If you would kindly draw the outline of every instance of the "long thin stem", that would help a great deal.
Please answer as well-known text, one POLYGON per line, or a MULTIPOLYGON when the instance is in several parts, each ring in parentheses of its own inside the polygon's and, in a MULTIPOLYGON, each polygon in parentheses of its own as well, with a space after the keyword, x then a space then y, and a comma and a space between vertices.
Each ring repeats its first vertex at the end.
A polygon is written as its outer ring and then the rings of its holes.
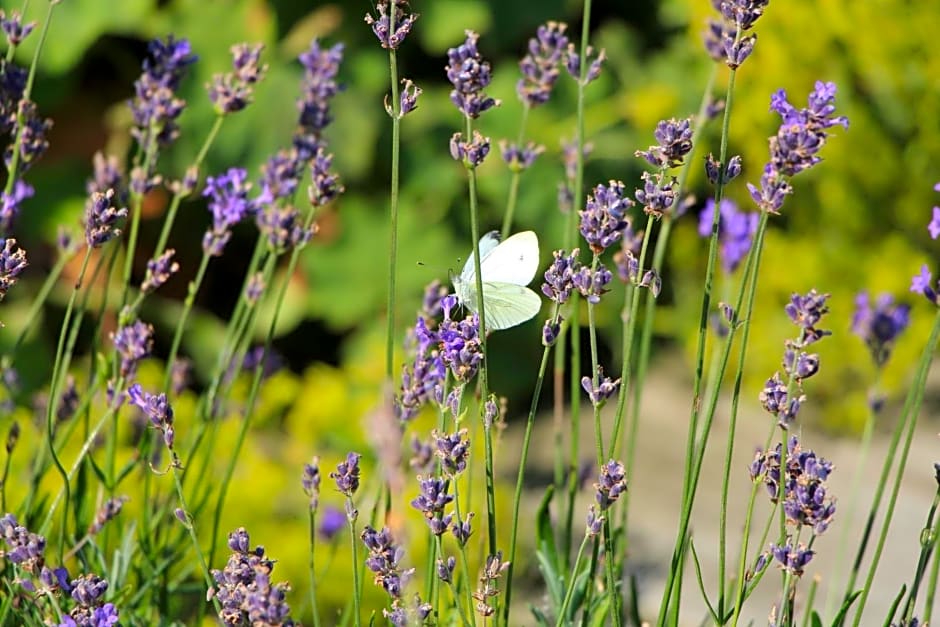
MULTIPOLYGON (((683 506, 669 573, 660 607, 658 623, 661 627, 664 623, 673 589, 681 575, 677 571, 680 561, 681 546, 684 542, 691 513, 687 509, 694 498, 694 488, 691 480, 696 438, 701 404, 700 394, 702 389, 706 333, 711 302, 711 293, 718 250, 717 242, 720 213, 716 209, 713 221, 705 279, 699 325, 693 386, 693 396, 687 444, 686 465, 683 492, 683 506)), ((735 79, 735 71, 731 70, 726 96, 719 162, 724 164, 726 160, 728 136, 733 99, 733 91, 735 79)), ((719 177, 715 197, 716 207, 720 204, 723 188, 723 179, 719 177)))
POLYGON ((172 375, 172 365, 175 361, 180 347, 183 333, 186 327, 188 317, 194 305, 196 296, 204 278, 211 257, 208 252, 204 252, 195 278, 190 282, 187 294, 174 334, 164 373, 163 389, 169 389, 172 375))
MULTIPOLYGON (((513 168, 507 199, 503 222, 501 229, 501 238, 504 239, 508 237, 512 226, 515 210, 518 200, 518 193, 523 170, 519 168, 513 168)), ((530 106, 524 99, 517 142, 521 149, 527 123, 530 106)))
POLYGON ((513 501, 512 522, 508 560, 510 564, 506 576, 506 587, 504 597, 504 610, 503 615, 504 623, 508 625, 513 583, 512 577, 514 568, 519 515, 525 470, 531 437, 536 415, 538 403, 547 368, 551 348, 546 346, 544 349, 531 401, 524 434, 513 501))
MULTIPOLYGON (((358 537, 357 538, 355 519, 350 517, 348 521, 350 530, 352 561, 353 587, 352 599, 354 616, 353 622, 356 627, 360 627, 361 622, 360 611, 360 598, 361 590, 359 578, 358 537)), ((347 496, 347 511, 351 512, 355 511, 351 498, 347 496)))
POLYGON ((308 563, 309 571, 309 590, 311 607, 311 611, 313 618, 313 623, 315 627, 319 627, 320 623, 317 600, 316 583, 315 558, 316 538, 316 509, 310 508, 308 513, 309 529, 309 559, 308 563))
POLYGON ((570 605, 576 584, 578 570, 586 547, 590 536, 585 535, 579 547, 574 564, 570 572, 569 581, 564 599, 557 616, 556 621, 556 627, 561 627, 566 619, 568 606, 570 605))
POLYGON ((888 501, 882 527, 869 569, 867 578, 858 602, 854 622, 855 627, 859 626, 887 538, 907 460, 913 438, 926 385, 927 376, 940 333, 940 308, 938 310, 930 336, 925 346, 914 382, 909 391, 900 422, 907 424, 907 436, 901 451, 894 483, 888 501))
MULTIPOLYGON (((401 114, 398 79, 397 57, 395 48, 389 48, 389 57, 391 96, 392 141, 391 150, 391 173, 389 209, 389 268, 387 302, 386 361, 386 379, 390 382, 393 376, 395 333, 395 296, 397 273, 399 192, 400 176, 400 126, 401 114)), ((396 9, 394 3, 390 11, 390 32, 394 32, 395 25, 396 9)))

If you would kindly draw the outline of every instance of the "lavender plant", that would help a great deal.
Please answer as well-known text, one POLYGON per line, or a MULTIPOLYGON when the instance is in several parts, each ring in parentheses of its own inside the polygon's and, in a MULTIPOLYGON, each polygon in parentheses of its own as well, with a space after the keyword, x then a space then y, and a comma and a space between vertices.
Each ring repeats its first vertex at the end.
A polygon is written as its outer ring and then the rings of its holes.
MULTIPOLYGON (((683 624, 691 620, 731 626, 763 612, 772 625, 874 623, 914 625, 930 621, 940 570, 936 551, 940 481, 915 551, 917 564, 886 616, 876 616, 869 601, 897 507, 940 330, 940 308, 897 415, 852 563, 842 564, 854 541, 843 524, 827 604, 816 604, 817 547, 857 511, 857 497, 836 494, 828 482, 837 466, 807 447, 814 438, 804 410, 829 382, 819 342, 848 328, 863 341, 875 369, 861 441, 863 465, 880 419, 895 411, 879 377, 922 304, 860 292, 850 326, 831 323, 838 299, 818 287, 791 286, 783 311, 797 329, 759 393, 749 396, 744 381, 747 360, 771 219, 782 215, 797 174, 821 166, 824 150, 848 125, 832 82, 817 81, 800 107, 781 88, 769 97, 780 124, 768 141, 770 156, 757 177, 729 146, 739 68, 752 60, 767 0, 715 0, 704 49, 716 63, 695 116, 679 110, 650 129, 656 143, 633 153, 649 170, 587 185, 586 89, 609 80, 605 51, 591 46, 591 0, 583 3, 581 39, 572 42, 566 23, 547 21, 529 41, 515 89, 522 108, 516 139, 498 144, 509 173, 501 236, 515 229, 523 175, 549 148, 534 141, 532 110, 548 103, 565 69, 573 82, 575 139, 563 145, 559 202, 564 228, 540 233, 553 251, 540 276, 547 317, 512 332, 540 358, 519 443, 503 438, 510 403, 489 359, 508 335, 487 322, 481 264, 496 244, 481 236, 484 177, 503 175, 484 165, 491 149, 487 113, 500 105, 486 35, 470 31, 445 54, 449 99, 464 122, 437 154, 463 165, 473 269, 472 307, 437 279, 421 295, 403 294, 398 280, 401 213, 419 210, 402 202, 402 118, 419 115, 421 87, 399 75, 399 48, 421 24, 405 0, 380 1, 364 20, 388 55, 390 92, 384 106, 391 120, 384 370, 380 381, 365 378, 329 412, 348 424, 355 404, 373 405, 373 452, 347 440, 344 428, 321 435, 316 451, 294 433, 274 441, 259 424, 278 430, 305 394, 329 407, 322 395, 277 386, 283 362, 274 345, 302 260, 335 243, 343 184, 333 165, 344 138, 330 135, 343 79, 360 80, 362 69, 343 75, 344 46, 313 39, 298 57, 301 78, 292 131, 255 174, 236 161, 209 173, 228 118, 251 107, 269 71, 262 44, 232 45, 230 70, 210 73, 204 97, 213 122, 194 154, 174 161, 190 110, 181 89, 200 60, 190 40, 172 35, 151 40, 127 105, 130 155, 94 153, 78 238, 67 229, 56 238, 56 261, 39 289, 28 295, 19 286, 31 273, 18 223, 39 193, 27 179, 48 149, 50 124, 30 98, 55 1, 42 25, 0 11, 8 52, 0 62, 0 122, 6 179, 0 195, 0 301, 33 298, 1 358, 6 459, 0 477, 0 624, 106 625, 217 621, 226 625, 338 624, 443 625, 683 624), (662 581, 637 581, 630 487, 668 469, 637 467, 637 442, 649 421, 641 411, 660 296, 686 302, 690 294, 674 289, 666 259, 674 223, 694 211, 707 246, 694 348, 684 460, 673 547, 661 564, 662 581), (200 296, 247 230, 256 234, 212 355, 202 355, 200 296), (285 528, 282 556, 306 552, 306 586, 272 577, 276 561, 225 515, 233 500, 252 504, 285 528), (27 408, 21 397, 22 345, 43 311, 62 306, 40 400, 27 408), (709 573, 695 519, 707 446, 724 430, 714 571, 709 573), (746 471, 752 485, 742 521, 729 520, 740 412, 760 406, 765 410, 766 434, 746 471), (554 390, 553 475, 538 506, 526 507, 533 490, 530 449, 548 440, 538 432, 539 408, 551 359, 554 390), (242 484, 259 449, 294 469, 294 496, 280 498, 271 475, 259 495, 242 484), (201 257, 195 269, 175 221, 184 202, 201 205, 201 257), (397 359, 399 302, 421 296, 421 305, 397 359), (142 233, 147 203, 157 194, 167 198, 155 243, 142 233), (693 570, 707 615, 691 617, 682 581, 693 570), (696 161, 715 193, 700 204, 686 188, 696 161), (621 339, 612 357, 602 351, 604 323, 619 315, 621 339), (591 405, 593 448, 583 461, 580 403, 591 405), (181 302, 168 316, 161 311, 180 273, 190 277, 181 302), (720 111, 722 118, 718 151, 703 149, 704 130, 720 111), (17 65, 19 45, 35 32, 40 40, 28 69, 17 65), (301 543, 288 530, 306 497, 307 529, 301 543), (502 475, 507 457, 516 466, 510 506, 502 475), (727 68, 727 91, 719 101, 712 92, 722 65, 727 68), (657 610, 638 598, 641 586, 662 594, 657 610), (771 607, 755 608, 759 585, 772 596, 771 607), (321 483, 321 458, 330 471, 331 490, 321 483), (343 603, 324 594, 344 585, 343 603), (582 325, 589 353, 581 364, 582 325), (55 291, 67 271, 75 280, 55 291), (726 428, 717 419, 727 403, 726 428), (750 198, 750 209, 729 196, 750 198)), ((909 291, 940 307, 940 285, 924 264, 909 291)), ((932 241, 940 237, 940 208, 935 207, 926 229, 932 241)), ((863 491, 858 471, 852 492, 863 491)))

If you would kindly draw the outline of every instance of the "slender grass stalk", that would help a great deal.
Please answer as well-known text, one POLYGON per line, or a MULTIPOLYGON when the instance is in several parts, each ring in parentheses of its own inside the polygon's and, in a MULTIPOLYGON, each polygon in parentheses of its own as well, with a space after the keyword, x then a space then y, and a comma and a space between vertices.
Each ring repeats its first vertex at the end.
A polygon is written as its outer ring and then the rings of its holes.
POLYGON ((582 557, 590 536, 585 535, 579 547, 573 567, 570 572, 570 577, 563 602, 559 610, 556 622, 556 627, 561 627, 566 619, 567 611, 572 599, 577 578, 577 574, 579 569, 582 557))
POLYGON ((175 361, 179 350, 184 330, 190 313, 194 305, 196 296, 205 277, 206 271, 211 257, 208 251, 204 251, 195 277, 190 283, 180 316, 176 326, 170 350, 167 357, 162 388, 169 389, 172 375, 172 365, 175 361))
MULTIPOLYGON (((926 595, 924 608, 922 618, 924 624, 932 624, 932 611, 938 584, 938 575, 940 575, 940 560, 935 557, 933 560, 928 584, 926 590, 926 595)), ((934 530, 935 538, 935 543, 934 548, 936 548, 936 539, 940 533, 940 518, 934 530)))
MULTIPOLYGON (((633 377, 631 408, 627 420, 624 462, 628 481, 633 477, 633 467, 635 459, 635 449, 639 431, 640 411, 647 372, 649 365, 653 331, 656 313, 656 299, 646 298, 642 325, 640 333, 636 371, 633 377)), ((693 123, 692 148, 677 178, 676 198, 681 200, 694 160, 695 151, 704 128, 718 66, 714 64, 693 123)), ((657 274, 661 275, 675 216, 667 212, 661 220, 653 253, 652 268, 657 274)), ((621 508, 622 517, 620 523, 621 528, 628 529, 631 494, 629 490, 622 495, 624 502, 621 508)), ((625 553, 629 544, 629 534, 623 534, 625 553)), ((625 352, 621 356, 625 361, 633 356, 625 352)), ((628 386, 622 386, 621 393, 628 393, 628 386)), ((618 397, 618 412, 623 411, 619 407, 620 400, 618 397)))
POLYGON ((917 595, 925 573, 927 565, 931 558, 937 542, 938 532, 940 532, 940 517, 934 523, 934 519, 940 500, 940 484, 928 513, 926 522, 920 538, 921 549, 915 574, 902 615, 902 624, 910 624, 913 617, 914 607, 917 599, 917 595))
POLYGON ((864 587, 859 597, 853 626, 858 627, 865 607, 887 538, 907 460, 914 434, 926 384, 927 376, 940 333, 940 310, 938 310, 930 336, 925 346, 914 382, 909 391, 900 422, 906 424, 907 430, 906 439, 901 449, 895 480, 890 493, 882 526, 871 562, 864 587))
MULTIPOLYGON (((459 614, 462 623, 464 627, 471 627, 471 622, 466 613, 459 598, 459 593, 453 581, 448 581, 448 587, 450 588, 453 600, 459 614)), ((435 536, 436 540, 435 544, 437 553, 442 556, 444 555, 441 537, 439 536, 435 536)), ((438 617, 442 616, 440 609, 441 605, 438 602, 438 617)), ((433 576, 430 572, 428 576, 433 576)), ((471 610, 471 617, 472 615, 472 608, 471 610)))
MULTIPOLYGON (((566 561, 572 542, 572 526, 577 488, 577 471, 579 463, 579 436, 575 435, 580 433, 580 388, 581 366, 580 343, 580 295, 576 292, 571 295, 569 334, 571 355, 569 377, 570 410, 571 416, 571 439, 569 466, 566 535, 563 545, 566 549, 566 561)), ((585 83, 588 69, 587 54, 589 43, 592 0, 584 0, 582 8, 582 28, 579 54, 581 61, 580 74, 577 84, 576 129, 576 161, 573 200, 565 230, 564 249, 572 250, 579 234, 578 223, 579 212, 584 201, 584 151, 586 134, 585 129, 585 83)), ((561 353, 558 363, 565 364, 563 344, 559 349, 561 353)))
MULTIPOLYGON (((388 390, 392 389, 390 383, 393 378, 396 317, 395 313, 398 247, 398 223, 400 172, 400 134, 401 106, 399 94, 399 81, 396 49, 389 46, 389 65, 390 73, 392 134, 389 213, 389 269, 387 297, 386 362, 385 375, 389 383, 388 390)), ((389 13, 389 32, 395 33, 396 4, 392 3, 389 13)))
MULTIPOLYGON (((359 572, 360 566, 358 556, 358 537, 356 531, 356 525, 354 517, 347 516, 350 530, 353 582, 353 587, 352 600, 354 617, 353 618, 353 623, 356 627, 360 627, 361 623, 360 608, 360 602, 361 588, 359 572)), ((355 511, 351 497, 347 497, 347 512, 355 511)))
MULTIPOLYGON (((720 212, 716 209, 713 220, 700 316, 693 384, 693 396, 686 453, 686 464, 683 489, 683 506, 669 573, 658 615, 658 625, 663 626, 673 589, 681 575, 677 570, 680 560, 680 550, 688 528, 694 494, 693 467, 700 414, 706 334, 711 300, 711 293, 718 252, 718 237, 720 212)), ((733 91, 736 72, 732 70, 729 77, 722 130, 719 162, 725 165, 727 152, 728 136, 733 100, 733 91)), ((723 189, 723 178, 719 176, 715 196, 716 208, 720 205, 723 189)), ((707 432, 703 432, 701 450, 703 454, 707 432)), ((728 346, 730 346, 731 334, 729 334, 728 346)), ((765 213, 761 219, 767 219, 765 213)), ((706 419, 710 421, 710 415, 706 419)))
MULTIPOLYGON (((487 330, 481 269, 480 236, 475 168, 470 166, 468 161, 467 168, 469 194, 471 233, 473 242, 476 298, 480 325, 479 333, 483 358, 479 365, 479 378, 481 389, 481 399, 480 408, 481 416, 485 414, 486 402, 489 396, 488 369, 487 330)), ((485 468, 488 544, 490 554, 495 554, 497 550, 495 492, 493 462, 493 448, 491 426, 488 420, 484 418, 484 436, 485 468)), ((472 137, 472 122, 470 117, 466 117, 465 132, 468 139, 472 137)))
POLYGON ((3 358, 4 362, 10 365, 14 362, 18 352, 30 331, 41 318, 40 313, 53 288, 58 281, 66 265, 74 256, 74 251, 63 251, 52 268, 49 272, 31 304, 26 316, 26 324, 21 328, 13 345, 10 350, 3 358))
POLYGON ((543 351, 527 418, 520 457, 514 495, 511 521, 510 545, 508 557, 509 565, 506 576, 506 586, 504 596, 504 604, 503 621, 508 626, 513 584, 513 575, 520 508, 525 471, 531 437, 540 396, 546 373, 551 347, 546 346, 543 351))
MULTIPOLYGON (((877 412, 873 406, 869 406, 860 442, 857 461, 853 475, 845 513, 845 521, 851 521, 855 519, 860 493, 863 471, 867 466, 867 461, 874 429, 877 412)), ((850 525, 844 525, 840 534, 836 555, 833 565, 833 573, 839 573, 848 548, 850 525)), ((831 586, 825 602, 825 615, 829 615, 836 598, 836 586, 831 586)), ((876 380, 872 387, 873 391, 878 388, 878 381, 881 377, 882 369, 878 366, 876 380)))
MULTIPOLYGON (((471 622, 474 627, 476 626, 476 618, 473 612, 472 579, 470 578, 469 563, 465 544, 458 542, 460 550, 461 559, 460 559, 462 574, 463 575, 467 606, 471 622)), ((454 500, 456 517, 458 521, 463 522, 464 520, 460 510, 460 503, 458 486, 459 482, 454 480, 454 500)), ((460 602, 455 595, 455 600, 459 606, 460 602)))
MULTIPOLYGON (((206 586, 208 590, 213 589, 214 583, 204 554, 199 545, 198 539, 195 528, 191 521, 188 517, 185 498, 183 492, 179 474, 180 469, 174 466, 173 472, 174 484, 179 502, 184 515, 187 515, 187 520, 184 524, 187 530, 200 565, 206 586)), ((221 605, 216 595, 212 595, 212 602, 215 608, 217 614, 221 614, 221 605)))
POLYGON ((309 593, 314 627, 319 627, 320 623, 317 601, 315 561, 316 537, 316 511, 313 507, 308 510, 309 532, 309 558, 308 562, 309 572, 309 593))

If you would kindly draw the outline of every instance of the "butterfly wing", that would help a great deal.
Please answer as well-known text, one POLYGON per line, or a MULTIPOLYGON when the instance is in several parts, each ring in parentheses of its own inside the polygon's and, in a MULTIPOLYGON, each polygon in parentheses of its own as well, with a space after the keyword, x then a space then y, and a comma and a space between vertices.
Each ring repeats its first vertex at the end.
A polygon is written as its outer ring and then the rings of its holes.
MULTIPOLYGON (((484 262, 490 254, 497 248, 500 243, 500 237, 499 232, 494 230, 487 233, 479 240, 479 248, 481 258, 484 262)), ((466 283, 473 283, 475 280, 475 250, 472 250, 460 274, 460 280, 466 283)), ((482 271, 482 262, 481 263, 481 273, 482 271)))
MULTIPOLYGON (((493 282, 487 282, 483 284, 483 289, 486 323, 485 328, 490 331, 506 329, 528 321, 538 313, 541 307, 541 300, 537 294, 529 288, 511 283, 493 282)), ((476 303, 474 298, 466 304, 472 311, 476 311, 476 303)))
POLYGON ((537 271, 539 262, 539 251, 537 235, 532 231, 525 231, 513 235, 493 248, 486 254, 482 254, 482 239, 481 243, 481 273, 484 283, 507 283, 522 286, 528 285, 533 279, 537 271))

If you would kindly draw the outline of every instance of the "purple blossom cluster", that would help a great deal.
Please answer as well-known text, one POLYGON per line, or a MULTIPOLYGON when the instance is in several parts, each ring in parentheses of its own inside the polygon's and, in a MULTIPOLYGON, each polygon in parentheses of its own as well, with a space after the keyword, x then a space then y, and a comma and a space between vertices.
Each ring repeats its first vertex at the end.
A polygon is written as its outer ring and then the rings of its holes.
MULTIPOLYGON (((719 206, 718 236, 720 247, 720 256, 722 268, 727 274, 733 273, 748 254, 759 222, 759 214, 755 212, 747 212, 739 211, 736 203, 729 199, 721 199, 719 206)), ((703 237, 711 237, 714 221, 715 203, 713 199, 708 199, 699 217, 699 234, 703 237)))
POLYGON ((592 304, 596 304, 600 301, 600 297, 607 291, 606 287, 612 279, 612 274, 599 260, 594 267, 582 264, 578 260, 578 249, 573 249, 570 255, 561 250, 553 252, 554 261, 544 273, 544 282, 542 286, 542 292, 552 301, 559 304, 565 303, 575 289, 592 304))
POLYGON ((0 520, 0 536, 4 540, 6 547, 4 554, 5 559, 31 573, 38 573, 43 566, 43 556, 46 544, 45 538, 41 535, 29 532, 27 528, 19 524, 16 517, 10 513, 6 513, 0 520))
POLYGON ((329 476, 335 481, 337 490, 350 500, 359 487, 360 477, 360 470, 359 463, 361 456, 357 453, 353 452, 349 452, 344 461, 338 464, 336 471, 331 472, 329 476))
POLYGON ((793 192, 788 179, 822 161, 819 153, 829 137, 828 129, 834 126, 848 127, 848 119, 843 116, 836 116, 834 103, 836 88, 835 83, 818 81, 808 98, 808 106, 798 109, 788 102, 786 92, 780 89, 771 96, 771 110, 779 114, 781 118, 781 124, 776 134, 770 138, 770 159, 764 168, 759 185, 748 183, 747 187, 752 198, 762 211, 777 214, 781 208, 786 196, 793 192))
POLYGON ((770 0, 713 0, 712 4, 721 15, 721 20, 709 19, 704 39, 705 47, 710 56, 716 61, 723 62, 732 69, 738 68, 752 52, 756 42, 756 34, 748 33, 762 14, 770 0))
POLYGON ((819 358, 817 354, 804 351, 803 349, 829 335, 829 331, 818 329, 817 325, 825 314, 829 311, 826 302, 830 295, 818 293, 814 288, 805 295, 793 294, 785 309, 788 316, 800 329, 800 333, 796 340, 786 340, 783 362, 783 369, 786 379, 778 371, 767 381, 758 398, 764 409, 776 417, 781 428, 786 429, 795 419, 806 397, 802 392, 802 382, 816 374, 819 368, 819 358))
POLYGON ((453 521, 453 514, 444 514, 444 508, 454 500, 454 496, 447 493, 448 487, 448 481, 438 477, 423 477, 419 475, 418 480, 420 491, 419 495, 411 501, 411 506, 423 514, 432 533, 439 537, 445 533, 453 521))
POLYGON ((442 472, 446 477, 454 479, 460 474, 466 470, 470 451, 470 442, 467 429, 463 428, 452 434, 441 434, 436 430, 432 431, 433 454, 440 462, 442 472))
POLYGON ((591 377, 583 376, 581 380, 582 387, 587 393, 590 400, 595 407, 601 406, 614 395, 616 394, 620 387, 621 379, 614 380, 604 375, 602 366, 598 366, 596 379, 597 383, 591 377))
MULTIPOLYGON (((911 292, 921 294, 929 301, 935 305, 940 307, 940 283, 935 284, 928 265, 922 265, 920 273, 912 278, 910 289, 911 292)), ((932 239, 937 239, 940 235, 940 207, 935 206, 932 210, 932 217, 927 227, 929 233, 932 239)), ((934 191, 940 192, 940 183, 934 185, 934 191)))
POLYGON ((483 91, 490 83, 492 79, 490 64, 482 58, 476 46, 480 35, 467 29, 464 44, 447 50, 448 62, 446 69, 447 77, 454 88, 450 93, 451 102, 468 118, 475 119, 491 108, 499 105, 499 101, 485 95, 483 91))
POLYGON ((692 142, 693 130, 691 126, 691 119, 677 120, 673 119, 659 121, 653 134, 658 144, 645 151, 636 151, 634 156, 642 158, 655 167, 662 169, 679 167, 684 162, 684 158, 693 148, 692 142))
POLYGON ((126 381, 133 379, 136 373, 138 362, 150 355, 153 347, 153 326, 136 319, 134 322, 126 324, 111 334, 115 349, 121 360, 119 375, 126 381))
POLYGON ((510 562, 502 560, 502 551, 498 552, 487 557, 479 579, 479 586, 471 596, 477 601, 475 609, 484 619, 494 615, 496 610, 492 605, 491 599, 499 594, 498 579, 510 567, 510 562))
POLYGON ((243 527, 229 534, 228 545, 232 552, 223 570, 212 569, 212 575, 215 585, 210 591, 210 596, 217 598, 221 606, 219 618, 223 624, 232 626, 260 624, 287 627, 296 625, 290 616, 290 608, 285 598, 291 587, 286 583, 271 583, 271 574, 276 563, 265 556, 265 550, 261 545, 250 550, 249 535, 243 527))
POLYGON ((620 462, 612 459, 602 466, 598 482, 594 484, 595 490, 595 499, 602 513, 608 510, 613 504, 627 489, 627 482, 625 476, 625 466, 620 462))
POLYGON ((872 303, 867 292, 863 291, 857 295, 855 302, 856 307, 852 319, 852 331, 864 341, 870 352, 875 365, 880 368, 887 362, 896 340, 909 325, 910 306, 903 304, 896 304, 892 295, 886 293, 882 294, 872 303))
POLYGON ((427 328, 429 318, 419 315, 412 333, 416 346, 413 363, 403 366, 401 390, 396 398, 395 409, 396 415, 400 421, 407 422, 413 419, 424 405, 432 401, 438 404, 443 403, 443 386, 446 373, 446 368, 440 351, 437 333, 427 328))
POLYGON ((580 232, 587 242, 594 253, 599 254, 620 240, 623 234, 630 226, 630 221, 626 213, 635 203, 625 196, 625 185, 620 181, 610 180, 608 185, 598 184, 587 198, 585 209, 579 212, 580 218, 580 232))
POLYGON ((462 319, 455 319, 451 316, 455 311, 457 304, 456 296, 450 295, 442 301, 444 316, 438 328, 436 335, 442 361, 450 370, 455 379, 460 383, 465 383, 472 379, 483 359, 479 317, 476 313, 469 313, 462 319))
POLYGON ((141 285, 141 291, 146 294, 151 293, 160 287, 174 274, 179 270, 179 264, 172 259, 175 255, 175 249, 168 249, 159 256, 148 261, 145 277, 141 285))
POLYGON ((8 47, 17 47, 34 29, 37 23, 33 22, 24 23, 20 12, 13 10, 8 16, 5 11, 0 10, 0 27, 6 38, 8 47))
POLYGON ((302 485, 304 493, 309 497, 310 501, 309 507, 311 511, 316 512, 319 505, 319 500, 321 477, 319 467, 319 457, 314 457, 311 463, 304 465, 302 477, 302 485))
MULTIPOLYGON (((197 57, 191 54, 191 43, 185 39, 176 39, 171 35, 164 40, 156 39, 150 42, 147 55, 142 65, 142 74, 135 83, 135 96, 129 102, 134 122, 131 134, 142 148, 147 152, 168 146, 180 135, 177 120, 186 106, 186 102, 177 97, 176 93, 188 67, 197 61, 197 57)), ((151 172, 143 173, 143 178, 150 179, 151 172)), ((142 194, 147 188, 135 190, 142 194)))
POLYGON ((18 179, 14 181, 11 192, 0 191, 0 233, 4 234, 8 234, 12 233, 14 221, 19 214, 23 203, 34 195, 34 188, 23 180, 18 179))
POLYGON ((596 55, 592 46, 586 46, 584 62, 587 64, 585 74, 582 78, 582 60, 581 56, 573 43, 568 43, 564 61, 569 75, 584 86, 599 78, 603 64, 606 60, 606 52, 602 48, 596 55))
POLYGON ((795 526, 809 527, 816 536, 825 532, 832 521, 836 508, 832 497, 828 492, 826 481, 833 468, 832 463, 816 455, 812 450, 803 450, 796 436, 792 434, 787 440, 786 473, 781 477, 781 445, 777 444, 773 450, 758 451, 750 466, 751 480, 764 482, 772 503, 777 503, 783 497, 783 507, 788 523, 795 526))
POLYGON ((367 524, 361 535, 361 539, 370 552, 365 562, 367 567, 375 574, 374 579, 375 585, 382 587, 392 599, 401 599, 405 588, 414 573, 414 568, 402 570, 400 565, 405 553, 404 549, 394 543, 390 530, 386 526, 379 532, 367 524))
POLYGON ((547 102, 559 75, 559 66, 565 56, 569 38, 565 35, 567 24, 550 21, 538 27, 535 38, 531 38, 528 43, 528 52, 519 63, 522 78, 517 82, 516 92, 520 100, 529 107, 535 107, 547 102))
POLYGON ((93 192, 86 202, 84 218, 85 228, 85 237, 87 245, 92 248, 98 248, 122 233, 117 227, 118 222, 127 216, 127 208, 118 208, 112 205, 115 194, 113 189, 109 189, 104 192, 93 192))
POLYGON ((502 158, 512 172, 521 172, 527 169, 533 165, 537 157, 545 151, 544 146, 536 144, 530 141, 523 145, 516 143, 511 143, 501 140, 499 144, 502 158))
POLYGON ((208 86, 208 95, 216 110, 221 115, 230 114, 244 109, 252 102, 254 85, 262 79, 267 70, 267 65, 259 62, 264 46, 261 44, 249 45, 245 42, 232 46, 231 51, 233 59, 233 71, 225 74, 215 74, 211 82, 208 86))
POLYGON ((4 298, 9 290, 17 281, 19 276, 27 266, 26 254, 24 249, 17 247, 17 241, 12 238, 4 239, 0 251, 0 299, 4 298))
POLYGON ((104 603, 104 595, 108 588, 108 582, 94 574, 86 574, 72 580, 70 584, 70 595, 77 604, 70 612, 62 624, 68 627, 106 627, 119 624, 119 613, 113 603, 104 603))
POLYGON ((93 521, 89 526, 88 534, 93 535, 100 533, 106 524, 118 516, 122 510, 124 504, 130 499, 127 496, 111 497, 97 510, 93 521))
POLYGON ((635 190, 635 197, 638 203, 642 206, 645 214, 660 217, 670 209, 675 204, 677 183, 674 177, 669 177, 660 172, 653 174, 645 171, 641 176, 644 188, 635 190))
POLYGON ((173 411, 164 392, 156 395, 145 392, 140 384, 134 384, 127 391, 127 397, 130 403, 138 407, 147 417, 151 426, 159 431, 167 448, 172 451, 174 443, 175 433, 173 425, 173 411))
POLYGON ((247 197, 252 185, 247 179, 247 172, 241 168, 231 168, 217 177, 207 177, 206 185, 202 196, 209 198, 208 207, 212 216, 212 224, 204 236, 202 245, 205 252, 213 256, 220 256, 231 236, 231 227, 255 213, 255 203, 247 197))
POLYGON ((375 17, 369 13, 365 17, 365 22, 370 25, 383 48, 394 50, 398 48, 410 32, 419 15, 406 12, 405 7, 409 6, 406 0, 380 0, 374 6, 379 16, 375 17))
POLYGON ((450 152, 453 159, 464 163, 467 167, 474 168, 480 165, 484 161, 490 150, 490 142, 489 138, 482 135, 474 129, 471 141, 464 141, 462 133, 458 132, 453 134, 450 141, 450 152))
POLYGON ((805 566, 811 561, 816 552, 808 548, 806 544, 800 543, 795 545, 789 541, 782 544, 770 544, 770 551, 782 569, 797 577, 803 574, 805 566))

